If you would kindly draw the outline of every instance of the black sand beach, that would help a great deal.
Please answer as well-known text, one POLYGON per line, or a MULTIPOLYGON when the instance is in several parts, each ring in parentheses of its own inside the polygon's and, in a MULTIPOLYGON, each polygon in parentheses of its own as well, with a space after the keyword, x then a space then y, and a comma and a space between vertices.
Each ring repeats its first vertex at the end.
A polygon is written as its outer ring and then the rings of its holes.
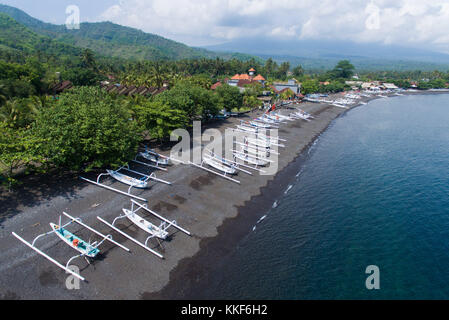
MULTIPOLYGON (((148 199, 150 208, 170 219, 176 219, 177 223, 191 232, 193 237, 174 231, 169 241, 163 242, 163 249, 157 246, 157 242, 151 242, 152 246, 165 256, 163 261, 112 231, 96 219, 97 215, 110 222, 125 208, 130 208, 129 198, 84 182, 73 176, 65 176, 58 179, 42 178, 38 181, 30 181, 30 186, 23 185, 13 194, 3 193, 0 198, 0 297, 4 299, 214 299, 202 296, 202 289, 210 281, 214 281, 214 272, 258 220, 267 211, 300 169, 308 148, 333 121, 348 110, 324 104, 302 103, 300 107, 315 116, 315 120, 308 122, 301 120, 284 124, 279 131, 279 135, 288 140, 285 148, 279 148, 279 172, 274 176, 267 176, 238 174, 241 186, 190 166, 181 165, 170 168, 168 172, 158 173, 158 177, 173 182, 172 186, 153 184, 152 188, 135 194, 148 199), (80 290, 67 290, 65 286, 67 274, 17 241, 11 234, 13 230, 29 241, 40 234, 49 231, 49 222, 56 222, 63 210, 74 216, 82 218, 83 222, 106 234, 111 233, 116 240, 130 248, 131 254, 107 243, 101 247, 101 257, 89 265, 84 260, 78 259, 73 262, 81 268, 81 274, 88 280, 81 284, 80 290)), ((64 263, 76 253, 52 235, 36 244, 55 259, 64 263)), ((143 232, 126 220, 119 220, 118 227, 141 241, 146 241, 143 232)), ((80 227, 72 225, 69 230, 75 231, 85 239, 94 238, 91 233, 80 227)), ((238 123, 240 119, 231 118, 216 125, 221 131, 238 123)), ((110 184, 122 190, 127 189, 119 183, 106 180, 110 184)), ((248 119, 261 111, 246 115, 248 119)))

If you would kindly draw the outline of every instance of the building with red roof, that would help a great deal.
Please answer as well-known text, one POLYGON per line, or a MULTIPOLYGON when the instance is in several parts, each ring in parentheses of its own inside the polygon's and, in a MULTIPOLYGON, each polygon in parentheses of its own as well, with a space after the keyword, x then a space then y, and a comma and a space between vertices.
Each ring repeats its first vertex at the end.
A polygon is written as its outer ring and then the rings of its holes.
POLYGON ((245 85, 257 82, 261 83, 264 88, 266 79, 261 75, 254 76, 256 71, 253 67, 249 70, 249 74, 238 74, 234 75, 231 79, 227 81, 228 84, 232 86, 237 86, 241 88, 245 87, 243 86, 245 85))
POLYGON ((214 90, 218 87, 222 85, 222 84, 220 81, 216 83, 211 86, 211 90, 214 90))

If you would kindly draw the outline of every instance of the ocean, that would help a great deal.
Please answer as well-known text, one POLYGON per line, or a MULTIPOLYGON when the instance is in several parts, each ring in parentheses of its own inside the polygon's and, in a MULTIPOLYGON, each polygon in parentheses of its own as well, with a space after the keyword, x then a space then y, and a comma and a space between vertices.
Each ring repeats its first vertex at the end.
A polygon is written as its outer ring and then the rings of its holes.
POLYGON ((294 181, 268 212, 260 214, 266 216, 239 244, 238 248, 225 259, 222 268, 213 271, 217 278, 205 290, 203 295, 214 299, 449 299, 449 94, 405 96, 376 100, 350 111, 333 122, 312 147, 294 181), (379 267, 379 289, 368 290, 365 283, 367 278, 366 268, 372 265, 379 267))

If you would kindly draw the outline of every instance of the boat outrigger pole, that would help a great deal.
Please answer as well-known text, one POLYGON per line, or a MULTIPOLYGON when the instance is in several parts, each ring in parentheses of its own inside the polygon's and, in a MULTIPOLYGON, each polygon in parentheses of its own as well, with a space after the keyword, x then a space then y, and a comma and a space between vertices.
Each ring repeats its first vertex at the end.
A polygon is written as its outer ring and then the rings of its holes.
POLYGON ((110 175, 107 173, 102 173, 104 174, 100 174, 97 178, 97 181, 93 181, 83 177, 80 177, 80 179, 95 185, 106 189, 135 199, 144 202, 148 202, 148 200, 144 199, 144 198, 133 195, 130 192, 132 186, 129 187, 128 192, 122 191, 117 189, 106 185, 99 182, 101 177, 103 176, 110 175))
POLYGON ((163 221, 169 224, 167 228, 170 226, 171 226, 190 236, 191 236, 191 233, 185 229, 179 226, 176 222, 177 221, 171 221, 163 217, 155 212, 151 210, 145 205, 143 205, 133 200, 131 200, 132 203, 142 209, 153 215, 163 221))
POLYGON ((85 282, 85 278, 60 263, 31 244, 22 238, 14 232, 11 234, 15 237, 30 248, 45 258, 60 268, 71 274, 77 278, 85 282))
POLYGON ((83 223, 80 218, 75 218, 64 212, 62 213, 71 220, 67 224, 62 225, 60 216, 58 224, 50 223, 52 231, 40 235, 35 238, 32 243, 28 242, 14 232, 12 232, 12 235, 33 250, 57 266, 81 280, 85 282, 85 278, 80 275, 69 268, 70 264, 74 259, 84 257, 89 264, 90 263, 87 257, 94 258, 101 252, 98 248, 103 242, 108 241, 118 246, 129 253, 130 250, 126 247, 113 240, 111 235, 105 235, 83 223), (41 238, 51 234, 56 234, 61 240, 80 253, 69 259, 65 266, 54 259, 35 246, 36 241, 41 238), (100 242, 96 241, 92 243, 83 240, 64 228, 74 222, 77 223, 102 238, 100 242))

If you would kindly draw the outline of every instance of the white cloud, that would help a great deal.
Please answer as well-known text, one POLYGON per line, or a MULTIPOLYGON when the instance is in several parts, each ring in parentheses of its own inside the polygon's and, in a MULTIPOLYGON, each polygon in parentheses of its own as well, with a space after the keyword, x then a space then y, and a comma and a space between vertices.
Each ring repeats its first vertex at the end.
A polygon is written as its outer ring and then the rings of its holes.
POLYGON ((312 0, 179 0, 122 0, 103 12, 100 18, 151 32, 193 45, 222 42, 234 39, 255 36, 287 37, 306 39, 338 39, 365 42, 397 43, 403 45, 429 45, 449 53, 449 40, 447 34, 449 27, 449 5, 446 0, 425 1, 421 0, 324 0, 320 1, 312 0))

